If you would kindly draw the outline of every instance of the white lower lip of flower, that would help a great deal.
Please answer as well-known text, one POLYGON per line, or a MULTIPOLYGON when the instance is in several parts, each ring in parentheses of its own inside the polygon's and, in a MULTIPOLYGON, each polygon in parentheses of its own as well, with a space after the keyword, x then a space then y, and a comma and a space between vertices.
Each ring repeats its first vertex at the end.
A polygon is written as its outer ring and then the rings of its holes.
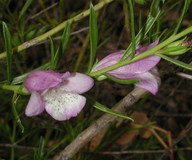
POLYGON ((45 103, 45 108, 48 113, 54 118, 58 120, 66 120, 77 115, 81 110, 85 104, 86 100, 85 97, 82 96, 74 93, 71 93, 64 91, 60 88, 54 88, 47 90, 48 91, 42 93, 42 96, 45 103))

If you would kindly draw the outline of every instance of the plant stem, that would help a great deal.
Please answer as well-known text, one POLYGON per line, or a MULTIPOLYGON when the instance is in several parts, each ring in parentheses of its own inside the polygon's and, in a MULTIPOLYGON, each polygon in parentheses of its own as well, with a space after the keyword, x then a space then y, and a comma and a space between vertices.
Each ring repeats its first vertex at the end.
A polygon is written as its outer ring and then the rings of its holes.
POLYGON ((131 63, 147 57, 153 55, 155 55, 155 53, 167 45, 180 38, 192 32, 192 26, 190 27, 189 27, 183 31, 175 35, 173 35, 163 42, 151 49, 146 51, 141 54, 140 53, 137 57, 136 55, 133 59, 128 59, 126 60, 113 65, 105 68, 101 70, 94 72, 90 73, 89 76, 96 77, 105 73, 111 70, 113 70, 120 67, 131 63))
POLYGON ((14 91, 12 92, 19 90, 19 88, 22 86, 18 85, 6 85, 2 84, 4 85, 0 85, 0 88, 5 90, 14 91))
MULTIPOLYGON (((12 133, 13 131, 11 138, 11 142, 13 145, 15 141, 16 129, 16 123, 17 122, 13 121, 13 129, 12 133)), ((13 146, 11 149, 11 155, 10 160, 14 160, 15 158, 15 149, 13 146)))
POLYGON ((131 59, 134 57, 135 53, 136 46, 135 39, 135 26, 134 22, 135 24, 134 20, 135 18, 134 17, 134 13, 133 4, 132 0, 128 0, 130 17, 130 23, 131 33, 132 47, 131 59))
POLYGON ((0 89, 11 91, 16 92, 14 93, 18 93, 22 95, 29 95, 29 91, 28 93, 26 89, 25 91, 25 87, 24 89, 22 85, 11 85, 1 84, 0 87, 0 89))
POLYGON ((79 70, 80 66, 82 63, 81 63, 84 56, 86 50, 89 43, 89 35, 90 37, 89 33, 88 33, 84 41, 83 45, 79 54, 77 60, 75 64, 74 72, 77 72, 79 70))
MULTIPOLYGON (((86 17, 90 14, 89 9, 87 10, 83 12, 82 12, 76 16, 65 21, 60 24, 54 28, 43 34, 35 38, 20 45, 15 48, 14 47, 14 51, 20 52, 42 41, 47 39, 48 37, 53 35, 57 33, 63 29, 68 24, 66 23, 71 23, 76 22, 80 20, 85 17, 86 17)), ((94 10, 97 11, 104 7, 106 4, 110 3, 115 0, 104 0, 102 1, 96 5, 94 6, 94 10)), ((0 59, 2 59, 6 57, 6 53, 5 52, 1 52, 3 53, 0 53, 0 59)))

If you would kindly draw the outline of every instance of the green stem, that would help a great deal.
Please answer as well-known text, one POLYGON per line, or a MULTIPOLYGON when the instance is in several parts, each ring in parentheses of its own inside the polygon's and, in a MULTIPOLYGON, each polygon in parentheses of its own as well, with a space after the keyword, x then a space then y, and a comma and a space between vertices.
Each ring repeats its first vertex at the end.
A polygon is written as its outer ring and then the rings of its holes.
POLYGON ((174 34, 176 34, 178 31, 180 27, 184 17, 190 5, 191 1, 189 0, 185 0, 184 2, 184 6, 181 13, 179 20, 175 29, 173 33, 174 34))
MULTIPOLYGON (((11 142, 13 145, 15 141, 16 129, 16 123, 14 120, 13 125, 13 132, 11 138, 11 142)), ((15 158, 15 149, 13 146, 11 149, 11 155, 10 160, 14 160, 15 158)))
MULTIPOLYGON (((71 23, 76 22, 80 20, 85 17, 86 17, 90 14, 89 9, 87 10, 83 12, 82 12, 76 16, 65 21, 60 24, 54 28, 47 32, 35 38, 20 45, 15 48, 14 47, 14 51, 20 52, 42 41, 47 39, 48 37, 53 35, 57 33, 62 30, 64 29, 67 24, 67 23, 71 23)), ((106 4, 110 3, 115 0, 103 0, 103 1, 94 6, 94 10, 97 11, 104 7, 106 4)), ((6 57, 6 53, 5 52, 1 52, 3 53, 0 53, 0 59, 2 59, 6 57)))
POLYGON ((79 54, 77 60, 75 64, 74 72, 77 72, 79 70, 80 66, 82 63, 83 58, 87 47, 89 43, 89 35, 90 37, 89 33, 88 33, 84 41, 83 45, 79 54))
POLYGON ((8 85, 2 84, 1 86, 0 84, 0 89, 11 91, 15 92, 13 93, 18 93, 24 95, 29 95, 29 93, 24 89, 22 85, 8 85))
POLYGON ((21 129, 21 133, 24 133, 24 127, 21 122, 19 115, 16 108, 18 99, 19 97, 17 93, 18 92, 14 92, 12 99, 12 110, 14 117, 14 122, 16 122, 20 128, 21 129))
POLYGON ((6 85, 2 84, 4 85, 0 85, 0 89, 9 90, 10 91, 14 91, 12 92, 18 91, 21 86, 19 85, 6 85))
POLYGON ((134 11, 133 6, 132 2, 133 4, 132 0, 128 0, 129 7, 130 13, 130 23, 131 33, 132 45, 132 49, 131 58, 133 58, 135 54, 136 43, 135 42, 135 27, 134 22, 135 24, 134 19, 134 11))
POLYGON ((135 56, 133 59, 128 59, 124 61, 118 63, 114 65, 110 66, 98 71, 90 73, 89 76, 96 77, 105 73, 111 70, 113 70, 120 67, 134 62, 144 58, 155 54, 155 52, 156 52, 161 49, 167 45, 180 38, 192 32, 192 26, 183 31, 177 34, 170 37, 166 40, 153 48, 144 52, 143 53, 138 55, 139 56, 135 56))

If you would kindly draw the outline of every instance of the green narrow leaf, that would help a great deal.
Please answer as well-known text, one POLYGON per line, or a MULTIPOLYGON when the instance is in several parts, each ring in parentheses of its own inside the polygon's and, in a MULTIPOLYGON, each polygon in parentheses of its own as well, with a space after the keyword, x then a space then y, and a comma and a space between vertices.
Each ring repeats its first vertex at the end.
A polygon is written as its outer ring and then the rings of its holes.
POLYGON ((24 133, 24 128, 22 124, 19 116, 16 109, 17 99, 18 101, 18 96, 16 92, 15 91, 12 99, 12 109, 14 117, 16 121, 16 122, 20 128, 22 133, 24 133))
POLYGON ((134 22, 135 24, 134 18, 135 20, 134 15, 133 3, 132 0, 127 0, 129 5, 129 9, 130 13, 129 11, 130 15, 130 23, 131 35, 132 45, 131 58, 133 58, 135 54, 136 47, 135 36, 135 26, 134 22))
POLYGON ((96 53, 97 45, 98 38, 98 34, 97 23, 96 14, 95 12, 92 4, 90 4, 90 15, 89 19, 90 35, 90 55, 88 68, 88 72, 90 72, 92 68, 94 61, 96 53))
POLYGON ((178 31, 180 27, 186 12, 187 12, 188 9, 190 5, 191 1, 192 0, 185 0, 184 2, 184 6, 180 15, 180 17, 176 27, 173 33, 174 34, 176 34, 178 31))
POLYGON ((49 35, 50 47, 50 52, 51 58, 50 56, 51 60, 50 67, 52 69, 54 69, 54 56, 55 52, 54 54, 55 49, 54 48, 54 44, 53 40, 49 35))
POLYGON ((188 48, 183 48, 185 49, 181 49, 176 51, 171 52, 171 51, 165 54, 172 56, 180 55, 185 53, 191 49, 188 48))
POLYGON ((19 18, 18 19, 20 20, 22 18, 26 11, 29 7, 33 1, 34 0, 27 0, 23 7, 19 13, 19 18))
POLYGON ((55 55, 54 56, 54 61, 53 59, 54 66, 52 66, 54 70, 54 68, 58 65, 56 64, 60 61, 59 60, 63 54, 69 40, 70 34, 70 23, 67 23, 67 24, 64 30, 61 41, 60 40, 60 44, 57 50, 56 51, 55 55))
POLYGON ((145 0, 133 0, 137 3, 143 5, 145 4, 145 0))
POLYGON ((159 5, 161 0, 153 0, 150 7, 150 12, 153 17, 155 17, 157 13, 159 10, 159 5))
MULTIPOLYGON (((135 44, 136 46, 140 44, 141 40, 144 39, 153 26, 154 24, 160 16, 161 12, 162 11, 158 11, 157 15, 155 17, 149 16, 144 26, 142 27, 138 33, 135 38, 135 44)), ((126 59, 131 53, 132 52, 131 49, 133 44, 131 43, 126 50, 122 57, 120 61, 122 61, 126 59)))
POLYGON ((138 25, 139 26, 138 29, 140 30, 142 28, 143 24, 142 12, 140 10, 139 12, 138 25))
POLYGON ((142 81, 139 79, 134 79, 124 80, 115 78, 107 74, 104 74, 107 78, 111 80, 120 84, 124 84, 129 85, 127 84, 132 84, 142 81))
POLYGON ((112 110, 113 109, 110 109, 107 107, 96 101, 92 99, 88 96, 86 95, 88 102, 92 105, 94 106, 92 107, 96 107, 95 108, 100 110, 104 112, 118 117, 127 119, 133 121, 134 121, 132 118, 121 114, 117 112, 112 110))
POLYGON ((186 46, 174 46, 172 47, 168 47, 163 50, 163 51, 172 52, 184 49, 188 49, 187 48, 186 46))
POLYGON ((62 45, 63 43, 62 47, 62 51, 64 51, 66 48, 69 40, 70 34, 70 23, 67 23, 66 28, 64 32, 64 34, 62 40, 62 45))
POLYGON ((187 64, 178 60, 172 58, 162 54, 155 54, 166 60, 174 64, 184 68, 192 71, 192 65, 187 64))
MULTIPOLYGON (((153 26, 150 30, 148 35, 150 42, 154 42, 159 36, 159 32, 160 34, 159 30, 161 25, 161 20, 157 19, 153 26), (156 33, 156 35, 153 34, 156 33)), ((160 2, 163 0, 153 0, 150 7, 150 15, 153 17, 155 17, 158 13, 160 10, 160 2)))
POLYGON ((43 160, 44 159, 44 155, 45 141, 43 138, 44 137, 40 137, 39 145, 37 149, 34 150, 34 160, 43 160))
POLYGON ((184 54, 185 53, 189 50, 191 49, 189 48, 188 48, 185 46, 171 46, 169 47, 170 46, 166 47, 162 50, 161 49, 161 53, 165 55, 165 54, 168 55, 172 56, 184 54))
POLYGON ((12 53, 13 55, 12 51, 11 38, 9 30, 5 22, 2 22, 3 26, 3 34, 5 42, 6 57, 7 73, 7 83, 10 84, 12 79, 12 53))

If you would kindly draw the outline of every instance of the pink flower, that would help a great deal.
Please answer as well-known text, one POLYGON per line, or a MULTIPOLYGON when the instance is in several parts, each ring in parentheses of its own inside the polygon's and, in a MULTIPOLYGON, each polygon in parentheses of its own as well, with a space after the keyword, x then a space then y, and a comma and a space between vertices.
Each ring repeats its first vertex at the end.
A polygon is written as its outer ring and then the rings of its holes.
MULTIPOLYGON (((160 57, 158 56, 150 56, 146 58, 140 60, 121 67, 110 71, 106 73, 116 78, 121 79, 132 79, 137 78, 141 80, 141 82, 135 83, 136 86, 147 90, 153 94, 156 94, 158 90, 160 83, 160 79, 157 70, 154 68, 160 60, 160 57)), ((125 51, 123 50, 119 51, 114 53, 112 53, 105 57, 93 68, 92 72, 94 72, 118 63, 118 62, 125 51)), ((143 46, 138 46, 136 49, 136 55, 137 55, 154 47, 158 44, 159 40, 156 40, 156 41, 152 43, 148 46, 142 47, 143 46)))
POLYGON ((55 119, 61 121, 70 119, 71 117, 75 117, 82 109, 85 105, 86 101, 86 97, 79 95, 89 90, 95 84, 92 78, 86 75, 79 73, 71 73, 67 72, 62 74, 51 70, 41 70, 39 71, 35 71, 28 75, 24 83, 26 89, 32 94, 26 108, 25 113, 28 116, 35 116, 41 114, 45 110, 55 119))

